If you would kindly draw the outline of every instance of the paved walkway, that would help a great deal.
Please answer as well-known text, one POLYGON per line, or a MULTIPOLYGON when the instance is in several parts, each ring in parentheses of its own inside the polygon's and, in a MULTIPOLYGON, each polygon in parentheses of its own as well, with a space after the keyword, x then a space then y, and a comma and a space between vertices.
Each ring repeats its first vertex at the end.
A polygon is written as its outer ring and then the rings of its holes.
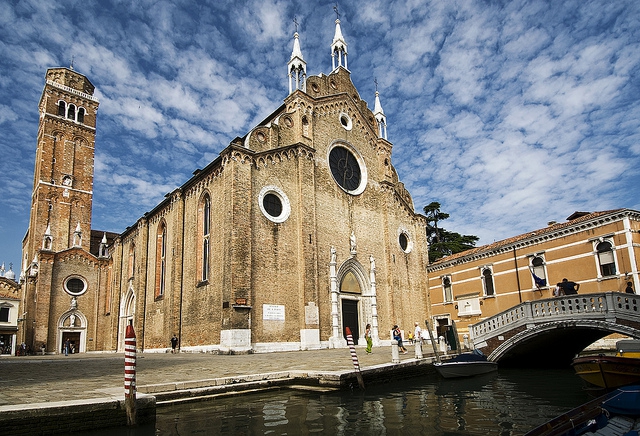
MULTIPOLYGON (((123 395, 124 389, 124 354, 108 353, 82 353, 84 354, 16 357, 0 357, 0 406, 109 397, 123 395)), ((182 353, 177 354, 163 353, 137 353, 137 386, 210 379, 215 378, 268 373, 289 370, 302 370, 318 372, 351 371, 353 366, 348 348, 307 351, 285 352, 241 355, 225 355, 182 353)), ((358 356, 361 368, 391 363, 391 347, 376 347, 371 355, 367 355, 362 347, 357 349, 358 356)), ((411 345, 408 354, 400 354, 401 360, 414 359, 414 351, 411 345)), ((423 346, 423 351, 428 352, 427 347, 423 346)))

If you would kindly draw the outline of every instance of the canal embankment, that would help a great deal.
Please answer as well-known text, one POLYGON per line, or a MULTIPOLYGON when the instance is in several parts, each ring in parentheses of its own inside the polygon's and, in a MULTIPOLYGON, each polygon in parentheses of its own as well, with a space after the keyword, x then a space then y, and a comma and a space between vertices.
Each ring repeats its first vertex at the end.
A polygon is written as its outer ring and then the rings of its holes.
MULTIPOLYGON (((191 401, 201 401, 221 396, 238 395, 271 389, 334 390, 359 388, 348 349, 325 349, 319 350, 263 354, 225 355, 180 353, 176 354, 138 353, 137 378, 137 415, 139 425, 155 420, 156 408, 191 401)), ((127 423, 124 405, 124 355, 110 353, 86 354, 63 356, 32 356, 0 359, 0 370, 3 376, 0 384, 3 394, 0 398, 0 426, 5 434, 57 434, 90 429, 122 426, 127 423)), ((391 363, 391 347, 378 347, 370 356, 361 351, 360 369, 365 385, 393 382, 397 380, 428 375, 437 376, 432 367, 433 357, 415 358, 413 354, 402 355, 398 363, 391 363)))

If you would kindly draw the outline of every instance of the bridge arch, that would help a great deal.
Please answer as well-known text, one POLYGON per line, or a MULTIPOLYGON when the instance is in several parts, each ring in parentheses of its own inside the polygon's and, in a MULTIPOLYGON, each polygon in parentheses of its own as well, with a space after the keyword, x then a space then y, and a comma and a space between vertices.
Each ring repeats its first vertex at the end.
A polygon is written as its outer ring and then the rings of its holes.
POLYGON ((475 347, 480 349, 491 361, 498 361, 505 366, 567 366, 572 358, 593 342, 612 333, 616 333, 640 339, 640 296, 614 292, 606 293, 560 297, 523 303, 470 327, 470 330, 475 347))

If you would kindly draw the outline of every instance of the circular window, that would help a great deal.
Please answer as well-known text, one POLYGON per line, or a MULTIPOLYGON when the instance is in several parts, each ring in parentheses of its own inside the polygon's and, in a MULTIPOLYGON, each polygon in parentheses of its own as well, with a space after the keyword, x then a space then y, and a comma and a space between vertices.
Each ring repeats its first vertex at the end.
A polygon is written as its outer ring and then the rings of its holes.
POLYGON ((289 217, 291 209, 290 208, 290 204, 288 198, 280 188, 273 186, 267 186, 261 189, 259 196, 259 206, 264 216, 274 223, 282 223, 289 217))
POLYGON ((351 194, 356 195, 364 191, 366 184, 366 170, 361 158, 355 155, 353 151, 345 146, 339 145, 331 149, 329 156, 329 163, 330 169, 335 180, 342 189, 351 194))
POLYGON ((86 282, 82 279, 78 277, 71 277, 66 280, 64 284, 64 288, 66 292, 72 295, 79 295, 83 294, 86 290, 87 286, 86 287, 86 282))
POLYGON ((412 241, 411 241, 407 232, 403 230, 404 231, 401 231, 398 237, 398 242, 403 252, 407 253, 411 252, 412 248, 412 241))
POLYGON ((340 116, 340 122, 343 128, 345 128, 347 130, 351 130, 352 128, 352 122, 350 117, 345 113, 341 113, 340 116))
POLYGON ((269 193, 264 196, 263 201, 263 206, 268 215, 272 217, 276 218, 280 216, 283 210, 282 203, 279 197, 273 193, 269 193))

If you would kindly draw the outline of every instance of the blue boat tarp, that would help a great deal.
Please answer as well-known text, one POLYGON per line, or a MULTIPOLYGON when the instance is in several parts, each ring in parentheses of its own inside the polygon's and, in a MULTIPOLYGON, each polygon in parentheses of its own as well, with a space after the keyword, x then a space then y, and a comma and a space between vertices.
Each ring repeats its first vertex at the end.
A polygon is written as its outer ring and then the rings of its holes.
POLYGON ((609 398, 602 403, 602 407, 610 413, 628 416, 640 416, 640 385, 631 385, 619 388, 614 391, 609 398))

